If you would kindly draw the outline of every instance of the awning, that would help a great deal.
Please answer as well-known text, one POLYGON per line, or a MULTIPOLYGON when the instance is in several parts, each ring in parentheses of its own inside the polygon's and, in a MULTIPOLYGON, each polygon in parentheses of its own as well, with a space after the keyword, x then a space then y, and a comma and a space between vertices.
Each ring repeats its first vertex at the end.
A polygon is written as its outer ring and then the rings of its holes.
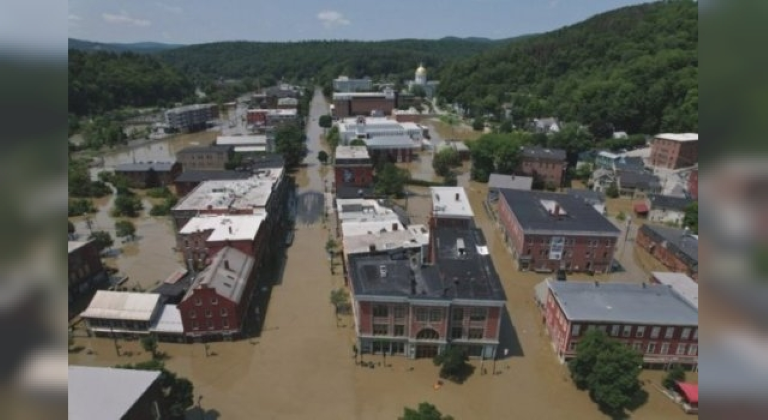
POLYGON ((698 384, 693 384, 681 382, 676 382, 680 390, 684 395, 686 400, 692 404, 698 404, 698 384))
POLYGON ((648 206, 644 203, 635 203, 634 206, 634 212, 638 214, 642 214, 650 212, 649 211, 648 206))

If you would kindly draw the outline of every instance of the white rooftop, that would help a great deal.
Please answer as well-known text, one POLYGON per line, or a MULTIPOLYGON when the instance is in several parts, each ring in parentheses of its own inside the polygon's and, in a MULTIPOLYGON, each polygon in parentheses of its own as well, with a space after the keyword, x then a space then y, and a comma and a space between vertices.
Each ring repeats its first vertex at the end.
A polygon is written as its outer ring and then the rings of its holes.
POLYGON ((80 314, 82 318, 94 318, 124 320, 143 321, 149 321, 157 306, 160 298, 160 294, 154 293, 144 293, 111 291, 99 290, 95 294, 86 310, 80 314))
POLYGON ((68 253, 71 253, 84 246, 89 242, 87 241, 68 241, 68 253))
POLYGON ((254 258, 232 247, 225 247, 213 256, 211 264, 198 274, 183 300, 186 300, 193 296, 196 289, 203 288, 213 288, 219 296, 223 297, 237 304, 240 302, 247 283, 251 276, 255 260, 254 258))
POLYGON ((416 235, 409 230, 401 227, 396 231, 388 230, 383 232, 375 231, 368 233, 343 234, 343 246, 345 255, 370 252, 371 245, 377 250, 390 250, 402 248, 418 248, 424 245, 420 234, 416 235))
POLYGON ((675 141, 680 142, 698 141, 698 133, 663 133, 655 136, 655 138, 675 141))
POLYGON ((265 145, 256 145, 254 146, 238 146, 234 147, 234 152, 237 153, 247 153, 262 152, 266 152, 267 150, 267 146, 265 145))
POLYGON ((373 220, 399 220, 397 215, 392 209, 378 203, 378 201, 373 199, 336 199, 336 207, 338 218, 344 222, 354 220, 360 221, 373 220))
POLYGON ((127 412, 159 377, 161 373, 160 371, 152 371, 103 367, 69 366, 68 377, 68 418, 72 420, 92 420, 121 419, 127 412))
POLYGON ((336 148, 335 155, 336 159, 366 159, 370 158, 368 151, 366 146, 345 146, 341 145, 336 148))
POLYGON ((262 171, 248 179, 240 180, 218 180, 206 181, 202 183, 180 201, 172 210, 180 211, 199 210, 197 211, 212 210, 245 209, 263 209, 266 205, 274 188, 282 180, 283 168, 273 168, 262 171))
POLYGON ((431 187, 430 190, 432 197, 432 205, 436 217, 466 217, 473 218, 474 214, 465 191, 463 187, 431 187))
POLYGON ((362 220, 344 221, 341 226, 342 236, 345 238, 350 236, 376 234, 394 231, 405 231, 406 229, 396 217, 387 219, 371 220, 362 220))
POLYGON ((697 309, 698 309, 698 284, 691 278, 684 273, 664 272, 652 272, 651 275, 660 283, 669 286, 683 298, 697 309))
POLYGON ((196 232, 212 230, 213 231, 207 240, 212 242, 223 241, 253 240, 256 236, 260 226, 266 217, 266 213, 262 211, 258 213, 245 215, 203 215, 190 219, 179 232, 181 235, 191 234, 196 232))
POLYGON ((161 308, 160 313, 155 323, 150 327, 150 331, 160 333, 183 334, 184 330, 180 311, 176 305, 170 304, 166 304, 161 308))
POLYGON ((261 145, 266 146, 268 142, 266 135, 245 135, 241 136, 218 136, 216 142, 217 145, 234 146, 244 146, 261 145))

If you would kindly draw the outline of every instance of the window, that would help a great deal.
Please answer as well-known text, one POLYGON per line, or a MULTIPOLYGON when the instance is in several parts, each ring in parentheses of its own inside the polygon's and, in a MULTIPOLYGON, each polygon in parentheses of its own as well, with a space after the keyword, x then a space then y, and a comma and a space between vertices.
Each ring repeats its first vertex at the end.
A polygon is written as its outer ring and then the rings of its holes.
POLYGON ((698 329, 696 329, 698 328, 694 329, 693 334, 693 340, 698 340, 698 329))
POLYGON ((660 331, 660 327, 655 326, 657 327, 653 327, 652 326, 650 338, 655 339, 659 337, 660 331))
POLYGON ((691 356, 696 356, 698 351, 698 346, 695 344, 691 344, 688 349, 688 355, 691 356))
POLYGON ((668 339, 672 339, 674 335, 675 328, 673 327, 667 327, 665 333, 665 338, 668 339))
POLYGON ((440 309, 433 309, 431 310, 430 311, 430 322, 440 322, 442 319, 442 310, 440 309))
POLYGON ((619 325, 612 325, 610 335, 614 337, 616 337, 619 335, 620 327, 619 325))
POLYGON ((374 305, 373 308, 373 316, 379 318, 383 318, 388 317, 388 307, 384 305, 374 305))
POLYGON ((206 320, 207 329, 209 330, 213 330, 214 329, 214 325, 212 320, 208 319, 210 320, 206 320))
POLYGON ((426 322, 428 317, 426 308, 417 308, 416 311, 416 315, 417 321, 422 322, 426 322))
POLYGON ((223 320, 222 318, 222 328, 228 329, 229 328, 229 324, 228 319, 224 318, 223 320))
POLYGON ((571 328, 571 336, 574 337, 578 336, 580 333, 581 325, 577 324, 573 324, 571 328))
POLYGON ((639 352, 641 352, 642 346, 642 342, 634 342, 632 346, 633 349, 639 352))
POLYGON ((220 314, 223 318, 224 317, 228 316, 228 312, 227 308, 221 308, 220 310, 220 314))
POLYGON ((211 318, 212 316, 212 311, 208 309, 206 309, 205 312, 205 317, 207 318, 211 318))
POLYGON ((451 338, 454 339, 461 339, 463 336, 463 328, 460 326, 456 327, 452 327, 451 332, 451 338))
POLYGON ((677 350, 676 354, 679 355, 685 355, 687 349, 687 345, 685 344, 678 344, 677 346, 677 350))
POLYGON ((605 325, 600 325, 596 328, 602 332, 605 333, 607 329, 607 326, 605 325))
POLYGON ((643 338, 645 334, 645 326, 638 326, 636 330, 635 338, 643 338))
POLYGON ((484 330, 481 328, 470 328, 468 332, 468 338, 471 339, 481 339, 483 338, 484 330))
POLYGON ((687 340, 690 338, 691 332, 691 328, 683 328, 681 334, 680 339, 683 340, 687 340))
POLYGON ((395 319, 405 319, 406 307, 402 306, 395 306, 394 309, 394 315, 395 319))
POLYGON ((472 308, 470 314, 470 321, 485 321, 487 316, 487 312, 486 308, 472 308))
POLYGON ((452 311, 452 320, 460 322, 463 321, 464 317, 464 312, 462 308, 454 308, 452 311))
POLYGON ((189 313, 189 317, 194 319, 194 317, 195 319, 197 314, 195 310, 191 310, 189 313))
POLYGON ((202 299, 198 297, 196 298, 195 299, 195 305, 197 306, 201 306, 202 304, 202 299))
POLYGON ((217 297, 213 297, 210 299, 210 303, 213 305, 217 305, 218 303, 218 299, 217 297))
POLYGON ((373 327, 373 335, 376 336, 388 335, 388 325, 384 324, 374 324, 373 327))
POLYGON ((404 336, 405 334, 405 326, 403 325, 395 325, 394 328, 394 336, 404 336))
POLYGON ((591 252, 585 252, 585 258, 590 258, 591 256, 591 252))
POLYGON ((576 347, 578 343, 577 341, 572 341, 569 343, 568 350, 571 351, 575 351, 576 347))
POLYGON ((660 353, 660 354, 665 355, 667 355, 669 352, 669 348, 670 344, 666 342, 665 342, 661 344, 660 353))
POLYGON ((193 320, 192 325, 193 330, 199 330, 199 325, 198 321, 194 321, 193 320))
POLYGON ((627 325, 626 324, 623 328, 622 333, 622 337, 626 337, 624 338, 630 337, 631 333, 631 326, 627 325))
POLYGON ((654 342, 650 342, 652 343, 648 343, 646 351, 646 353, 650 354, 654 354, 656 351, 656 343, 654 342))

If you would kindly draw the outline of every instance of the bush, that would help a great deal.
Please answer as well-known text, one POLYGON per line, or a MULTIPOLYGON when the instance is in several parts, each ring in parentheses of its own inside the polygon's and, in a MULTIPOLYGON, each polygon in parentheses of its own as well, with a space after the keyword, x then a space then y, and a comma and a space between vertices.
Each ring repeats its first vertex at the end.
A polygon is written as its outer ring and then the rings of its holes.
POLYGON ((112 215, 116 217, 137 217, 143 208, 143 204, 140 198, 138 197, 126 195, 118 195, 115 200, 113 209, 112 210, 112 215))
POLYGON ((621 221, 625 221, 627 217, 625 213, 626 212, 620 211, 618 215, 616 217, 617 220, 621 221))
POLYGON ((150 215, 156 217, 169 215, 172 207, 175 206, 178 200, 176 197, 172 196, 167 198, 163 203, 153 205, 150 211, 150 215))
POLYGON ((95 213, 97 210, 90 199, 70 199, 68 203, 68 216, 71 217, 77 216, 81 216, 87 213, 95 213))
POLYGON ((441 367, 439 374, 441 378, 450 380, 461 384, 472 373, 473 367, 467 363, 468 356, 465 350, 459 347, 448 347, 443 352, 436 356, 433 360, 434 365, 441 367))
POLYGON ((686 374, 684 369, 680 364, 675 364, 667 374, 664 378, 662 383, 665 388, 669 389, 673 388, 676 382, 681 381, 685 381, 686 374))
POLYGON ((170 190, 166 187, 157 187, 159 188, 154 188, 147 190, 146 194, 148 197, 155 198, 165 198, 170 197, 173 195, 170 190))

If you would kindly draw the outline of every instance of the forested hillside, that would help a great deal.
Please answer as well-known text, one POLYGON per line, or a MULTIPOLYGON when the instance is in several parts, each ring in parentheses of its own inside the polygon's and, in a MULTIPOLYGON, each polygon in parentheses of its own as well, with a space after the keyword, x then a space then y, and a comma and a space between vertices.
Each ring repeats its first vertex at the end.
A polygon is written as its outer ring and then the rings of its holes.
POLYGON ((696 1, 669 1, 622 8, 596 16, 586 21, 545 34, 531 37, 449 65, 440 72, 439 94, 449 102, 458 102, 476 116, 490 112, 499 115, 503 104, 510 104, 515 124, 530 118, 552 115, 564 120, 575 121, 588 125, 612 124, 616 129, 636 133, 698 131, 698 11, 696 1))
POLYGON ((140 107, 170 104, 194 94, 194 85, 186 76, 152 56, 129 53, 92 52, 88 53, 75 50, 69 50, 69 80, 68 84, 69 113, 81 116, 101 113, 122 107, 140 107))
POLYGON ((413 78, 413 72, 421 61, 429 69, 434 70, 457 58, 468 57, 503 44, 508 41, 468 40, 456 38, 446 38, 439 40, 400 40, 369 42, 357 41, 315 41, 280 43, 248 42, 225 42, 195 45, 161 52, 157 55, 182 71, 200 80, 216 78, 246 78, 273 80, 283 78, 287 80, 314 80, 319 83, 331 80, 342 74, 352 77, 390 77, 393 81, 405 77, 413 78))
POLYGON ((122 52, 151 53, 169 49, 178 48, 184 46, 180 44, 169 44, 154 42, 122 43, 106 43, 96 42, 72 38, 68 38, 68 48, 82 51, 99 52, 122 52))

